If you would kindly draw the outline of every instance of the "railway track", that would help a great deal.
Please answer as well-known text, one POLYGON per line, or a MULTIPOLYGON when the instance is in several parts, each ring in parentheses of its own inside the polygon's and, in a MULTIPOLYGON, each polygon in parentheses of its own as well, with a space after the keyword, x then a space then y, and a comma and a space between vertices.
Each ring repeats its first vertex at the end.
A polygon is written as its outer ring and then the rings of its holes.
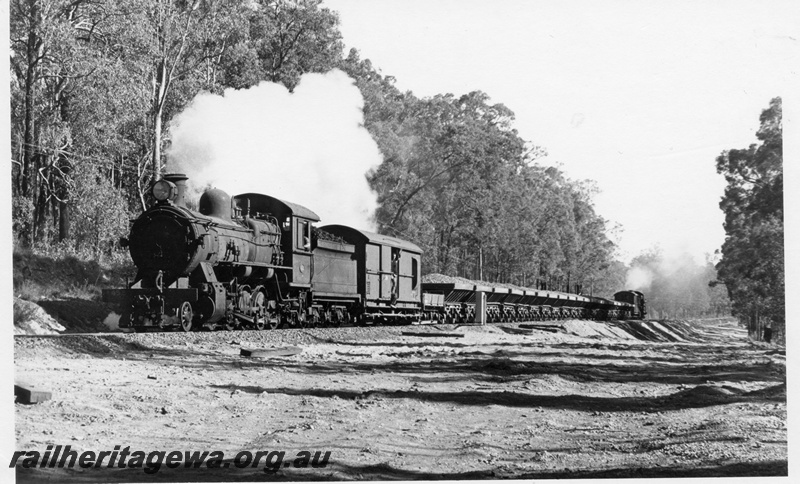
MULTIPOLYGON (((186 333, 179 330, 157 330, 139 332, 125 331, 87 332, 69 332, 53 334, 18 334, 14 335, 17 339, 37 338, 90 337, 98 337, 115 336, 134 334, 184 334, 188 335, 219 334, 235 335, 240 334, 250 334, 254 335, 321 330, 325 332, 334 332, 339 329, 352 330, 365 330, 376 329, 431 328, 443 332, 452 331, 461 327, 476 327, 481 325, 473 323, 459 324, 455 323, 449 324, 431 321, 422 321, 406 325, 370 325, 366 326, 352 325, 345 325, 332 327, 279 328, 275 330, 241 329, 230 331, 220 328, 213 331, 205 329, 201 331, 186 333)), ((501 322, 486 323, 484 326, 500 327, 519 334, 524 334, 534 330, 553 331, 563 326, 564 320, 553 320, 549 321, 535 321, 501 322)))

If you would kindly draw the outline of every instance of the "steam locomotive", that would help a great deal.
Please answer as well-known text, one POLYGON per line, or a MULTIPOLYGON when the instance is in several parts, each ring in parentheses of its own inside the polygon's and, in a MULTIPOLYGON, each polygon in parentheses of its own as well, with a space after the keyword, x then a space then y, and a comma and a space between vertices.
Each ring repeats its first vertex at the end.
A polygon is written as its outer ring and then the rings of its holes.
POLYGON ((103 291, 103 300, 115 304, 121 315, 119 325, 123 330, 143 331, 152 328, 217 329, 297 327, 348 324, 407 324, 424 319, 446 322, 473 322, 478 314, 486 314, 489 322, 571 317, 592 318, 644 318, 646 310, 643 294, 632 290, 616 293, 614 301, 552 291, 530 291, 464 284, 424 284, 421 277, 421 249, 408 241, 340 225, 314 226, 320 217, 305 207, 262 194, 248 193, 231 197, 220 189, 205 190, 195 211, 186 206, 186 175, 170 174, 153 184, 151 194, 157 202, 134 221, 128 238, 120 242, 128 246, 138 274, 128 288, 103 291), (486 297, 485 311, 476 311, 482 300, 486 297))

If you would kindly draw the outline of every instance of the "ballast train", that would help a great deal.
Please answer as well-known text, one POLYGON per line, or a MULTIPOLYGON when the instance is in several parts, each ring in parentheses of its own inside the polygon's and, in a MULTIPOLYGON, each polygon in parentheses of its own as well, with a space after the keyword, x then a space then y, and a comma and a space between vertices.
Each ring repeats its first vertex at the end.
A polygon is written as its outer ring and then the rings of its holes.
POLYGON ((129 288, 103 291, 103 299, 116 305, 121 315, 119 326, 124 330, 142 331, 150 328, 217 329, 335 326, 345 323, 368 324, 407 324, 424 319, 441 322, 472 322, 475 318, 476 294, 486 294, 486 313, 489 321, 520 321, 561 318, 626 319, 643 318, 647 311, 642 293, 628 290, 615 294, 615 301, 552 291, 521 290, 459 283, 422 283, 421 249, 410 242, 341 225, 313 226, 321 220, 314 212, 302 206, 253 192, 231 197, 217 188, 203 192, 196 211, 186 207, 186 175, 171 173, 155 183, 150 191, 157 202, 134 221, 128 238, 121 241, 128 246, 138 273, 129 288))

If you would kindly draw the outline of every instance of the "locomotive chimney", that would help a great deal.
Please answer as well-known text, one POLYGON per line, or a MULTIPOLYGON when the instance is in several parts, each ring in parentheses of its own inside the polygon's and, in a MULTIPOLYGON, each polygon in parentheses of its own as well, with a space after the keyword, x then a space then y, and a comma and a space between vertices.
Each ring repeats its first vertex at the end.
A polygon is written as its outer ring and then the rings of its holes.
POLYGON ((175 184, 177 188, 177 195, 174 201, 174 205, 181 207, 186 208, 186 201, 185 199, 187 187, 186 180, 187 182, 188 178, 185 174, 177 173, 164 174, 163 179, 175 184))

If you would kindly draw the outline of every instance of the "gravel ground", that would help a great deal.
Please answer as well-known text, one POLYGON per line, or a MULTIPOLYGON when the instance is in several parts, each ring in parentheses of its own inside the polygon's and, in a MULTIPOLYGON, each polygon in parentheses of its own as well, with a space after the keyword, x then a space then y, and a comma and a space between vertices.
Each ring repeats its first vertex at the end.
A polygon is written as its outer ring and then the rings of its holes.
POLYGON ((15 337, 15 375, 53 394, 52 400, 36 405, 15 404, 17 449, 43 452, 48 445, 69 445, 76 451, 110 451, 116 447, 142 451, 219 451, 225 453, 220 468, 161 468, 149 475, 140 468, 17 468, 18 481, 89 482, 186 481, 489 479, 732 476, 780 476, 788 473, 786 406, 785 348, 749 343, 745 331, 728 320, 638 323, 550 322, 551 330, 521 329, 519 324, 480 326, 423 326, 222 332, 31 336, 15 337), (286 452, 286 461, 304 451, 331 451, 326 467, 291 465, 273 471, 265 462, 239 469, 233 457, 239 452, 286 452), (255 358, 241 356, 241 349, 285 348, 300 348, 295 356, 255 358), (403 336, 403 331, 426 332, 437 336, 403 336))

